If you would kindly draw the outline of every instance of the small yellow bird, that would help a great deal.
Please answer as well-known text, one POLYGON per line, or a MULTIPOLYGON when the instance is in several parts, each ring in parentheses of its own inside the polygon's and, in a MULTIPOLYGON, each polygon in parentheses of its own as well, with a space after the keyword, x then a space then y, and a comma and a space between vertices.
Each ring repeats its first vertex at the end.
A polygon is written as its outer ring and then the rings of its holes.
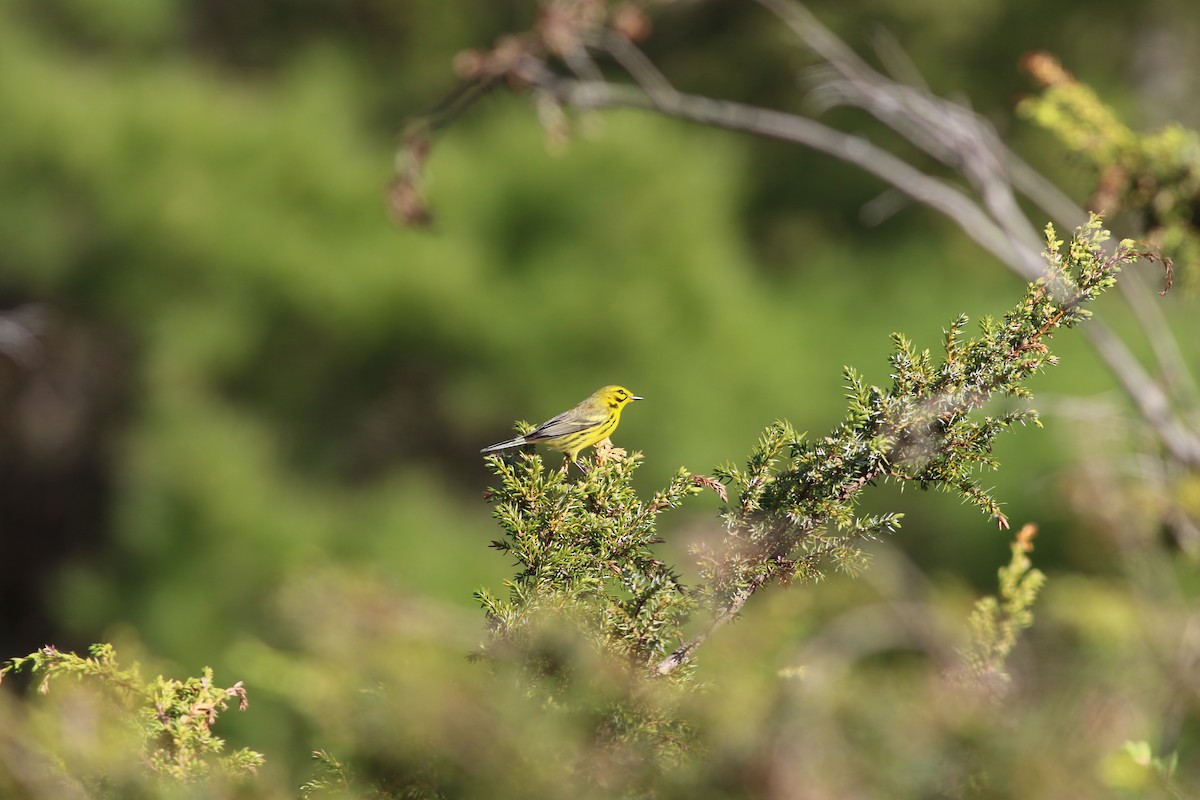
POLYGON ((485 453, 535 443, 543 444, 557 451, 565 453, 569 460, 585 473, 589 470, 578 461, 578 455, 582 450, 599 442, 609 436, 616 428, 619 422, 622 409, 631 402, 644 399, 617 385, 609 385, 598 390, 575 407, 544 422, 527 434, 483 448, 480 452, 485 453))

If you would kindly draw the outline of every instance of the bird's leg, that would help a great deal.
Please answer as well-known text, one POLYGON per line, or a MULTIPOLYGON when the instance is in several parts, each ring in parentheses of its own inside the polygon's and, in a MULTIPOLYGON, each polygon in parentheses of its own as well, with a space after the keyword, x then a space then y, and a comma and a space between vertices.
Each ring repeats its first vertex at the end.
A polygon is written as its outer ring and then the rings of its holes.
POLYGON ((573 461, 573 462, 580 470, 584 475, 588 474, 590 470, 586 465, 577 460, 573 461))

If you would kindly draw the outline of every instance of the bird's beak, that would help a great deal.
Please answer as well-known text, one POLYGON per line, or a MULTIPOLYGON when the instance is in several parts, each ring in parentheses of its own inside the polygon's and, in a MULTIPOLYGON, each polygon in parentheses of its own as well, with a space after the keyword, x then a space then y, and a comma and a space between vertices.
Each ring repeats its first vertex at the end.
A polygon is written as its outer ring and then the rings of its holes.
POLYGON ((635 401, 639 400, 643 400, 646 398, 639 396, 632 396, 631 399, 635 401))

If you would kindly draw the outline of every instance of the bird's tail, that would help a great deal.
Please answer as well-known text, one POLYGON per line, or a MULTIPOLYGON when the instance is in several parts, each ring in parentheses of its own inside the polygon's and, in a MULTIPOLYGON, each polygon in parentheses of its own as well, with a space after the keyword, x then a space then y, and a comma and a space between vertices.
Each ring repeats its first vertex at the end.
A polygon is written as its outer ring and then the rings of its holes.
POLYGON ((524 436, 518 436, 518 437, 491 445, 481 449, 480 453, 487 453, 528 444, 524 436))

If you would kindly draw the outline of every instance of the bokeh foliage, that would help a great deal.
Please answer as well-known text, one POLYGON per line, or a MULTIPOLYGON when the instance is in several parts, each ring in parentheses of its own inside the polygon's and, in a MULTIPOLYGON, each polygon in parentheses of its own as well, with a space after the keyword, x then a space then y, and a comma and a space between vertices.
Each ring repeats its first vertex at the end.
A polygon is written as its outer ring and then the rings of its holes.
MULTIPOLYGON (((489 479, 476 450, 520 417, 540 419, 614 379, 651 399, 623 423, 617 442, 645 452, 643 492, 665 484, 681 465, 701 473, 744 454, 766 421, 785 416, 801 428, 827 430, 842 408, 841 366, 880 364, 881 344, 893 330, 934 332, 957 310, 1001 314, 1021 288, 941 222, 914 211, 865 231, 857 213, 880 187, 811 156, 628 114, 584 117, 567 151, 551 157, 523 98, 496 97, 440 141, 429 189, 438 217, 431 232, 396 230, 383 199, 399 119, 434 102, 450 85, 453 53, 528 24, 535 2, 269 3, 174 1, 0 0, 0 294, 6 307, 36 300, 56 312, 40 370, 3 366, 3 604, 0 639, 13 656, 45 643, 138 639, 176 674, 199 674, 205 664, 247 683, 256 704, 227 720, 230 741, 267 753, 260 790, 288 795, 310 774, 305 754, 316 747, 352 761, 366 780, 410 773, 413 783, 477 792, 485 775, 494 796, 553 796, 582 760, 616 781, 630 765, 581 734, 594 719, 539 714, 464 658, 484 636, 472 591, 501 582, 507 567, 484 546, 497 533, 478 494, 489 479)), ((1028 797, 1086 779, 1137 791, 1156 779, 1122 748, 1130 739, 1162 759, 1194 738, 1194 715, 1174 711, 1169 654, 1195 582, 1189 567, 1156 549, 1162 495, 1126 468, 1144 442, 1119 411, 1096 423, 1072 410, 1047 416, 1049 435, 1000 445, 997 490, 1013 520, 1039 519, 1049 572, 1043 630, 1018 671, 1042 676, 1011 710, 1028 740, 990 752, 1028 797), (1112 724, 1072 742, 1060 764, 1023 761, 1097 715, 1112 724), (1162 599, 1152 591, 1165 571, 1182 594, 1162 599)), ((882 667, 905 656, 837 630, 857 609, 912 596, 911 586, 865 587, 834 579, 814 593, 764 600, 714 643, 707 675, 723 702, 693 701, 685 713, 713 745, 714 797, 799 778, 822 752, 851 789, 902 792, 904 777, 871 774, 863 765, 900 760, 930 771, 944 746, 933 723, 906 741, 902 721, 952 713, 967 742, 977 730, 974 706, 946 710, 920 666, 880 683, 882 667), (866 655, 817 693, 777 673, 821 660, 821 635, 866 655)), ((1015 66, 1022 49, 1047 46, 1121 111, 1137 106, 1120 53, 1142 16, 1130 3, 877 3, 868 9, 813 8, 863 45, 875 20, 891 29, 938 91, 965 92, 1067 185, 1091 188, 1050 142, 1011 120, 1011 98, 1026 87, 1015 66)), ((724 2, 664 7, 650 46, 687 89, 798 105, 794 69, 805 60, 763 17, 724 2)), ((1006 557, 1004 541, 950 498, 904 496, 906 527, 896 543, 931 574, 930 617, 966 620, 973 593, 1006 557)), ((1039 394, 1094 394, 1111 386, 1078 342, 1063 341, 1064 366, 1036 384, 1039 394)), ((710 498, 666 521, 667 550, 704 537, 717 505, 710 498)), ((1196 477, 1172 476, 1174 494, 1196 506, 1196 477)), ((619 696, 622 679, 597 666, 598 692, 619 696)), ((1164 2, 1156 12, 1190 25, 1194 11, 1164 2)), ((1169 296, 1166 310, 1185 325, 1195 310, 1169 296)), ((0 722, 27 718, 5 694, 0 722)), ((1200 337, 1181 338, 1195 364, 1200 337)))

